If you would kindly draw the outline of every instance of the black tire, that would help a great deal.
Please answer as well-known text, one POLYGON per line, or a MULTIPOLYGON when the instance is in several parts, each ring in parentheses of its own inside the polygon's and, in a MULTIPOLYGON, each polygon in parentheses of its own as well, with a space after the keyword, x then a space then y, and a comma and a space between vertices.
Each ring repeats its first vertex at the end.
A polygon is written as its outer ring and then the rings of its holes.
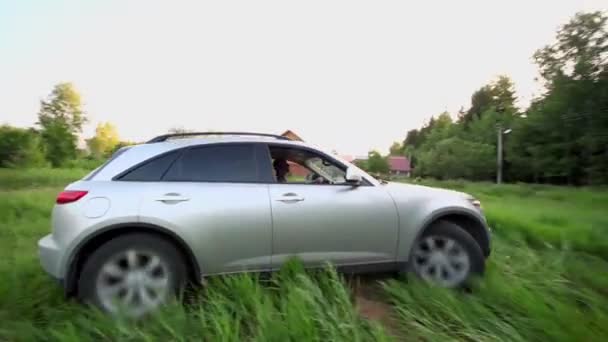
POLYGON ((432 236, 448 238, 453 240, 459 244, 467 255, 470 263, 469 271, 465 279, 455 285, 449 287, 462 287, 468 284, 472 277, 484 275, 485 267, 485 259, 481 248, 474 238, 466 231, 461 227, 453 222, 441 220, 434 223, 426 229, 412 247, 412 251, 409 262, 410 270, 420 278, 422 277, 417 271, 414 262, 414 250, 418 244, 426 238, 432 236))
POLYGON ((183 289, 186 283, 187 276, 187 271, 184 258, 177 248, 169 241, 161 237, 150 234, 140 233, 130 233, 112 239, 106 242, 96 249, 87 259, 83 267, 78 280, 78 297, 81 301, 95 306, 104 311, 108 312, 102 303, 98 295, 97 286, 97 280, 103 265, 117 255, 133 249, 152 252, 162 260, 167 266, 170 296, 178 295, 183 289))

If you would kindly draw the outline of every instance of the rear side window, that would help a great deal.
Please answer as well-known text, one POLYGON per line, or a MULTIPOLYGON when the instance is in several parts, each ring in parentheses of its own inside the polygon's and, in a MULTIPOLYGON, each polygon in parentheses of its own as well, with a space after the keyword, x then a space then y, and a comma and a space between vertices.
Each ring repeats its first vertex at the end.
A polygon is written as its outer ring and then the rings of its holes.
POLYGON ((123 181, 160 181, 163 175, 179 154, 178 152, 172 152, 165 154, 147 161, 120 177, 119 179, 123 181))
POLYGON ((223 144, 193 148, 184 151, 180 158, 174 163, 164 177, 163 180, 168 181, 186 181, 209 182, 258 182, 258 175, 253 144, 223 144))

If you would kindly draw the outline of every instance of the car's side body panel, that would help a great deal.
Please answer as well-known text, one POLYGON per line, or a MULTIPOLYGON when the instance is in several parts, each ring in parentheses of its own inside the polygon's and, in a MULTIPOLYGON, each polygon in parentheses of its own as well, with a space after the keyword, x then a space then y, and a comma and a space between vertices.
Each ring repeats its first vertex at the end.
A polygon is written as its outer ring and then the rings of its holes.
POLYGON ((139 216, 139 223, 148 223, 164 227, 174 232, 188 243, 196 258, 202 274, 209 274, 270 269, 271 259, 272 226, 267 184, 215 183, 175 182, 160 182, 149 185, 143 192, 139 216), (174 203, 160 201, 166 193, 178 194, 188 200, 174 203))
POLYGON ((62 252, 58 255, 57 267, 54 276, 61 279, 65 276, 73 258, 84 241, 105 227, 138 221, 138 210, 142 192, 145 188, 146 184, 141 183, 126 187, 114 182, 96 181, 78 181, 67 186, 66 190, 81 190, 88 191, 87 195, 78 201, 73 203, 54 206, 52 216, 52 232, 51 237, 53 244, 62 252))
POLYGON ((330 262, 336 265, 343 265, 380 262, 392 262, 396 259, 398 236, 398 220, 397 213, 393 200, 385 190, 379 187, 369 186, 354 187, 347 185, 276 184, 270 186, 270 197, 272 208, 273 232, 273 254, 272 261, 273 267, 277 268, 289 258, 296 255, 307 266, 319 266, 326 262, 330 262))

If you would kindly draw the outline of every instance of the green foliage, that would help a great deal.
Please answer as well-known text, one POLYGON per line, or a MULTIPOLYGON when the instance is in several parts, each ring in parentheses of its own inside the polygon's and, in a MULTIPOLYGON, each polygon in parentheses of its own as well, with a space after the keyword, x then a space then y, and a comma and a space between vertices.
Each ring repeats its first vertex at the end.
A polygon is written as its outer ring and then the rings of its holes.
POLYGON ((389 170, 389 165, 386 157, 383 157, 378 151, 372 151, 368 153, 367 167, 367 171, 374 173, 383 174, 388 174, 390 169, 389 170))
POLYGON ((515 112, 515 95, 514 84, 508 76, 501 75, 493 82, 478 89, 471 97, 471 108, 466 112, 459 113, 459 122, 463 123, 465 126, 477 119, 483 118, 483 112, 495 110, 493 111, 513 113, 515 112))
POLYGON ((557 78, 564 76, 578 80, 596 80, 606 76, 608 62, 605 57, 608 50, 608 30, 607 26, 608 18, 605 12, 598 11, 589 13, 577 13, 571 21, 561 27, 557 34, 555 42, 537 51, 533 56, 540 68, 540 72, 551 88, 551 83, 557 78))
POLYGON ((473 93, 470 110, 458 112, 458 123, 453 124, 445 117, 433 118, 419 130, 409 131, 404 143, 405 147, 413 157, 414 173, 441 178, 462 177, 475 180, 487 179, 497 170, 490 154, 490 147, 496 152, 498 127, 512 130, 511 135, 504 135, 504 173, 507 181, 517 181, 568 184, 608 184, 608 57, 608 17, 602 12, 578 14, 558 31, 555 43, 536 52, 534 56, 545 82, 547 92, 535 100, 523 114, 516 109, 513 82, 504 75, 473 93), (479 161, 467 158, 469 153, 479 161), (448 146, 455 143, 462 146, 448 146))
POLYGON ((355 159, 354 164, 361 169, 369 172, 368 163, 368 161, 366 160, 356 160, 355 159))
POLYGON ((30 167, 45 166, 45 162, 39 135, 32 129, 26 129, 2 125, 0 128, 0 167, 30 167))
POLYGON ((55 187, 64 186, 83 177, 94 168, 90 168, 80 169, 79 168, 61 169, 41 168, 21 169, 17 170, 13 169, 4 169, 0 168, 0 191, 25 188, 48 187, 55 187))
POLYGON ((120 141, 116 127, 107 121, 106 123, 99 123, 96 128, 96 132, 94 137, 87 140, 87 144, 89 148, 91 155, 98 159, 104 158, 109 156, 115 151, 117 146, 119 145, 120 141))
POLYGON ((548 91, 544 96, 534 101, 527 112, 527 118, 515 124, 514 136, 507 146, 508 154, 507 160, 513 163, 512 176, 517 179, 571 184, 608 184, 608 98, 608 59, 604 58, 608 50, 608 31, 606 26, 608 17, 600 12, 578 14, 558 31, 555 43, 537 51, 534 57, 544 78, 548 91))
POLYGON ((482 180, 486 180, 492 177, 493 173, 493 168, 495 160, 494 147, 486 144, 464 140, 456 137, 442 139, 437 143, 419 153, 415 170, 415 174, 418 176, 432 177, 440 179, 455 179, 460 178, 482 180))
POLYGON ((71 169, 84 170, 92 170, 104 163, 105 159, 99 159, 92 156, 86 156, 88 157, 79 158, 72 160, 67 161, 65 164, 65 168, 71 169))
POLYGON ((56 85, 47 100, 41 101, 41 106, 38 116, 38 123, 41 127, 41 136, 46 148, 46 156, 48 161, 55 167, 63 165, 67 160, 75 158, 77 145, 78 133, 82 130, 82 126, 86 119, 85 114, 83 110, 80 96, 71 83, 61 83, 56 85))
POLYGON ((401 143, 397 142, 394 142, 391 146, 389 151, 389 155, 394 156, 402 156, 404 153, 404 147, 401 143))

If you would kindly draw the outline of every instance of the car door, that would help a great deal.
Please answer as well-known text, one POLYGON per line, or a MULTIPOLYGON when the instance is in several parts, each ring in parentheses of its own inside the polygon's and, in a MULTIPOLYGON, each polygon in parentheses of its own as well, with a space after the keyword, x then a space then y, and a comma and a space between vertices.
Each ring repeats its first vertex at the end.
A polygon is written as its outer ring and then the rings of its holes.
POLYGON ((256 156, 257 144, 225 143, 192 147, 183 150, 166 172, 160 182, 149 182, 140 210, 140 220, 172 229, 190 245, 201 267, 201 271, 206 274, 269 269, 271 264, 271 217, 266 180, 260 179, 256 156))
MULTIPOLYGON (((308 266, 318 266, 328 261, 337 265, 350 265, 389 262, 395 261, 397 249, 398 229, 398 219, 395 205, 387 191, 380 186, 365 184, 357 187, 345 184, 309 184, 304 182, 280 183, 273 182, 269 187, 273 226, 272 257, 273 268, 277 268, 292 256, 296 256, 308 266)), ((334 164, 335 168, 345 172, 346 167, 325 154, 317 156, 334 164)), ((318 153, 309 149, 307 153, 318 153)))

